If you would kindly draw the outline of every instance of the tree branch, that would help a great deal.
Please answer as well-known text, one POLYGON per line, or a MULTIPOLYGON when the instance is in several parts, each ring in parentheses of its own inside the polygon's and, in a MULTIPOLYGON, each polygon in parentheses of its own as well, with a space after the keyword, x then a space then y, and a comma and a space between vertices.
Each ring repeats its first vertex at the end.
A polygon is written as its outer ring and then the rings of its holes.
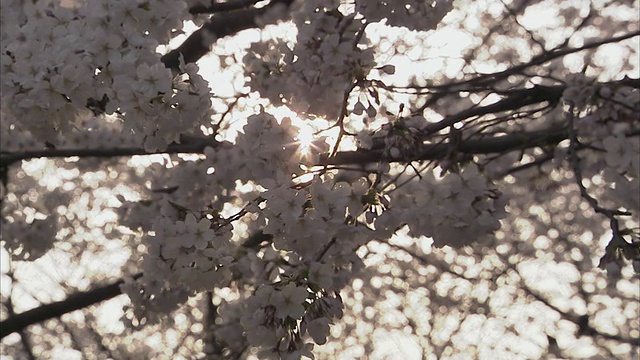
MULTIPOLYGON (((46 304, 19 314, 15 314, 12 312, 8 318, 0 323, 0 339, 14 332, 19 332, 31 325, 47 320, 61 316, 64 314, 84 308, 115 297, 123 293, 119 287, 124 283, 124 279, 119 279, 114 283, 71 295, 67 299, 50 304, 46 304)), ((259 231, 247 239, 242 245, 242 247, 249 248, 254 248, 264 241, 270 241, 272 236, 259 231)), ((142 273, 138 273, 132 276, 135 279, 141 278, 142 273)))
POLYGON ((514 110, 527 106, 547 102, 550 104, 558 104, 566 87, 564 86, 535 86, 532 88, 519 90, 499 101, 489 105, 471 108, 450 116, 436 123, 428 125, 423 131, 429 135, 451 126, 458 122, 475 116, 479 116, 514 110))
POLYGON ((438 160, 443 159, 449 154, 456 152, 471 155, 498 153, 556 144, 568 137, 567 131, 562 127, 558 127, 540 131, 515 133, 504 136, 499 136, 485 137, 481 139, 468 139, 463 141, 458 144, 440 143, 425 146, 425 150, 415 158, 411 159, 398 159, 388 158, 384 153, 384 149, 364 151, 361 150, 340 152, 331 158, 322 158, 319 165, 335 165, 358 164, 376 162, 385 160, 391 162, 401 162, 423 160, 438 160))
POLYGON ((163 151, 151 152, 147 151, 143 148, 134 147, 128 148, 87 149, 47 149, 19 152, 20 153, 0 152, 0 168, 7 167, 18 161, 40 158, 90 157, 103 158, 108 158, 126 156, 164 154, 193 153, 203 153, 206 147, 216 148, 222 144, 214 139, 186 136, 182 135, 180 143, 175 143, 169 144, 167 149, 163 151))
MULTIPOLYGON (((444 158, 453 151, 471 155, 497 153, 555 144, 569 137, 567 131, 563 128, 558 127, 540 131, 515 133, 503 136, 479 137, 475 139, 467 139, 458 144, 440 143, 425 146, 425 150, 417 157, 412 159, 388 158, 384 153, 383 149, 347 151, 339 152, 333 157, 322 157, 317 165, 334 165, 363 164, 381 161, 398 162, 406 162, 418 160, 439 160, 444 158)), ((168 154, 187 153, 202 154, 207 146, 215 147, 221 144, 213 140, 201 139, 197 142, 182 144, 171 144, 166 151, 148 152, 141 148, 87 149, 49 149, 12 154, 8 153, 3 153, 0 158, 0 167, 6 167, 20 160, 28 160, 36 158, 90 157, 108 158, 122 156, 168 154)))
MULTIPOLYGON (((114 283, 107 285, 95 288, 91 290, 77 293, 70 296, 64 300, 48 304, 11 316, 0 323, 0 339, 14 332, 20 331, 28 326, 39 322, 58 317, 64 314, 90 306, 115 297, 122 293, 120 286, 125 281, 121 279, 114 283)), ((133 276, 134 280, 138 278, 143 274, 139 273, 133 276)))
POLYGON ((574 53, 599 47, 606 44, 618 42, 632 38, 640 35, 640 31, 637 31, 619 36, 592 42, 576 48, 557 48, 543 53, 535 57, 529 62, 514 66, 500 72, 488 74, 482 74, 470 79, 438 86, 430 86, 434 89, 439 88, 445 88, 463 86, 476 87, 485 86, 489 83, 494 83, 500 80, 506 79, 510 75, 516 74, 530 67, 541 65, 555 59, 574 53))
POLYGON ((537 300, 544 304, 544 305, 560 314, 562 318, 574 323, 578 328, 577 336, 587 335, 585 336, 598 336, 607 339, 629 344, 636 346, 640 346, 640 339, 634 338, 628 338, 618 335, 603 333, 599 331, 589 324, 589 316, 585 315, 579 316, 565 312, 552 304, 543 296, 527 286, 523 279, 521 278, 522 289, 537 300))
MULTIPOLYGON (((36 359, 33 353, 31 341, 28 334, 23 331, 25 329, 19 329, 18 331, 24 351, 28 360, 34 360, 36 359)), ((8 315, 11 317, 16 315, 13 308, 12 293, 13 295, 13 285, 15 282, 12 271, 7 274, 11 279, 12 284, 11 291, 7 297, 7 304, 6 304, 8 315)))
MULTIPOLYGON (((255 20, 260 16, 280 4, 288 8, 294 0, 273 0, 267 6, 260 8, 241 8, 220 14, 214 14, 207 23, 188 37, 178 48, 171 51, 161 57, 161 61, 169 68, 178 71, 180 55, 184 57, 185 63, 194 63, 210 51, 210 47, 217 39, 232 35, 242 30, 261 27, 255 20)), ((210 5, 215 8, 222 6, 221 4, 210 5)), ((233 9, 230 6, 227 10, 233 9)))

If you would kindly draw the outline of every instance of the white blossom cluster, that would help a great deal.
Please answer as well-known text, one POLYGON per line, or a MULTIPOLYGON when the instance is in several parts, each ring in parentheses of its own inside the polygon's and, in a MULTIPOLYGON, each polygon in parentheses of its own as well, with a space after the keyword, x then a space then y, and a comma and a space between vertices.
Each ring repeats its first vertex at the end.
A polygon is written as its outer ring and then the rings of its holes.
POLYGON ((151 223, 152 231, 145 238, 146 251, 141 265, 142 277, 138 279, 128 278, 121 288, 131 299, 132 304, 124 320, 137 327, 147 324, 157 323, 165 320, 163 315, 173 311, 183 303, 187 297, 226 283, 231 279, 230 265, 232 260, 230 243, 232 226, 217 219, 209 219, 205 214, 195 214, 161 199, 152 203, 133 208, 144 211, 140 214, 148 213, 147 209, 156 208, 155 217, 159 213, 155 204, 166 204, 159 209, 166 214, 155 218, 141 216, 139 222, 125 222, 129 227, 140 226, 144 228, 151 223), (182 216, 182 220, 175 219, 182 216))
POLYGON ((177 286, 168 287, 166 282, 162 279, 161 274, 154 274, 144 273, 140 278, 136 279, 130 276, 126 277, 124 282, 120 287, 122 291, 131 299, 131 304, 124 307, 125 314, 122 319, 130 328, 138 329, 150 324, 160 323, 168 320, 166 314, 175 310, 183 304, 192 293, 183 287, 177 286))
POLYGON ((366 194, 367 189, 362 186, 362 182, 357 182, 352 185, 342 182, 336 183, 331 176, 317 177, 313 179, 310 185, 300 190, 284 186, 279 186, 268 190, 261 195, 266 201, 266 206, 261 213, 261 220, 265 222, 264 232, 274 236, 274 243, 278 249, 292 251, 305 258, 310 258, 317 254, 320 244, 325 244, 335 237, 339 237, 340 241, 350 243, 350 238, 354 236, 353 224, 347 224, 346 220, 347 212, 354 217, 359 216, 363 209, 362 197, 366 194))
POLYGON ((100 109, 91 109, 109 114, 117 113, 121 115, 126 129, 131 129, 139 142, 145 138, 147 149, 162 149, 182 133, 190 131, 202 120, 208 118, 211 101, 207 84, 196 72, 198 68, 191 64, 181 70, 190 81, 186 84, 180 76, 172 81, 173 75, 160 61, 160 54, 154 52, 158 45, 171 39, 171 29, 180 29, 187 14, 184 2, 150 0, 146 1, 92 1, 73 8, 58 6, 53 2, 40 2, 29 4, 18 1, 2 1, 1 52, 1 84, 3 112, 12 115, 22 127, 41 141, 57 142, 58 133, 68 133, 76 124, 76 118, 84 118, 86 110, 105 100, 100 109))
MULTIPOLYGON (((365 226, 356 226, 355 220, 365 209, 365 199, 369 186, 364 178, 351 184, 336 181, 330 174, 315 177, 310 181, 294 186, 292 180, 294 175, 301 172, 300 163, 303 159, 297 147, 290 122, 286 118, 279 122, 271 115, 263 112, 252 116, 232 147, 208 151, 209 156, 206 161, 181 164, 187 171, 181 173, 193 181, 194 172, 206 172, 208 165, 216 169, 208 176, 214 183, 217 176, 225 177, 229 163, 234 164, 233 174, 246 181, 252 180, 265 189, 259 195, 258 206, 247 206, 248 213, 256 213, 256 222, 263 225, 264 233, 273 236, 274 255, 262 257, 262 261, 277 261, 281 254, 286 254, 290 264, 298 264, 297 276, 286 286, 257 280, 256 284, 263 283, 249 300, 249 304, 259 304, 250 310, 251 318, 244 318, 242 323, 252 345, 264 347, 264 351, 275 356, 297 356, 310 350, 312 346, 305 343, 307 333, 317 343, 323 343, 328 335, 329 325, 341 313, 340 301, 326 294, 341 290, 362 264, 354 252, 373 232, 365 226), (335 245, 322 251, 335 237, 335 245), (269 290, 269 296, 262 296, 269 290)), ((144 275, 140 280, 128 282, 124 289, 135 303, 134 312, 137 321, 158 321, 155 311, 171 309, 184 292, 194 293, 229 283, 232 273, 252 273, 253 265, 235 257, 231 222, 191 210, 170 200, 174 195, 177 202, 194 204, 188 200, 181 201, 177 191, 171 194, 164 194, 148 202, 126 203, 124 223, 133 228, 153 231, 144 239, 147 249, 142 266, 144 275), (154 212, 163 216, 152 219, 154 212)), ((314 149, 306 155, 312 156, 326 148, 314 149)), ((177 187, 189 187, 186 182, 177 187)))
POLYGON ((637 113, 640 109, 640 91, 633 87, 615 83, 607 84, 597 84, 595 80, 581 74, 572 74, 565 79, 566 88, 563 94, 564 101, 572 106, 579 117, 576 127, 577 134, 581 136, 590 136, 595 139, 603 139, 608 136, 618 136, 637 129, 637 113))
POLYGON ((487 179, 481 175, 475 165, 469 165, 458 173, 449 173, 441 178, 437 178, 431 173, 426 174, 418 181, 407 184, 409 188, 403 191, 404 195, 397 197, 395 202, 391 202, 392 208, 389 212, 389 217, 381 216, 381 225, 388 228, 390 223, 405 221, 410 230, 410 234, 417 237, 424 236, 433 238, 434 246, 439 247, 447 245, 458 248, 478 242, 494 233, 500 226, 499 220, 506 216, 504 209, 507 200, 488 183, 487 179))
POLYGON ((590 105, 594 96, 597 92, 597 87, 594 85, 595 79, 590 79, 582 74, 570 74, 565 79, 567 86, 563 94, 564 100, 573 105, 578 109, 583 109, 590 105))
MULTIPOLYGON (((575 130, 583 143, 587 143, 600 149, 604 150, 603 164, 597 168, 604 168, 602 173, 610 188, 610 193, 618 203, 631 210, 640 211, 640 194, 634 190, 640 187, 640 139, 636 136, 629 136, 640 131, 637 114, 640 110, 640 91, 633 87, 615 83, 602 85, 595 85, 595 80, 580 74, 574 74, 567 78, 567 88, 563 94, 564 101, 575 106, 575 114, 578 118, 575 124, 575 130)), ((600 157, 594 157, 590 160, 595 160, 600 157)))
MULTIPOLYGON (((590 157, 583 157, 579 152, 575 155, 581 160, 576 163, 575 158, 569 158, 562 151, 558 151, 561 158, 569 159, 573 167, 580 167, 583 173, 581 181, 584 187, 583 179, 593 176, 601 177, 604 181, 595 180, 587 191, 598 193, 597 200, 600 206, 607 203, 618 209, 636 214, 640 211, 640 139, 636 136, 640 130, 638 115, 640 111, 640 90, 624 83, 629 78, 604 84, 600 84, 582 74, 574 74, 566 78, 567 87, 563 94, 564 101, 570 105, 573 112, 566 115, 574 119, 572 131, 578 136, 575 148, 582 144, 602 150, 602 152, 594 152, 590 157)), ((605 270, 611 279, 618 279, 625 259, 630 260, 636 272, 640 269, 640 254, 634 248, 637 244, 637 237, 633 235, 627 237, 632 244, 621 248, 614 242, 619 241, 626 244, 628 240, 617 239, 614 229, 614 238, 607 247, 605 255, 600 259, 599 267, 605 270)))
POLYGON ((264 179, 278 179, 283 183, 290 183, 292 175, 301 173, 300 165, 301 159, 300 144, 296 139, 295 127, 291 125, 291 118, 284 117, 280 124, 274 116, 263 111, 249 117, 243 129, 243 134, 237 138, 234 148, 228 152, 218 154, 218 158, 223 157, 229 157, 236 160, 236 164, 240 164, 240 168, 233 171, 240 171, 238 178, 246 180, 255 180, 262 184, 264 179))
MULTIPOLYGON (((105 124, 104 123, 92 128, 84 127, 82 131, 70 131, 63 135, 58 134, 56 138, 51 144, 55 144, 55 147, 61 149, 103 149, 126 148, 134 148, 138 146, 139 142, 133 134, 129 133, 123 134, 121 124, 105 124)), ((11 129, 13 123, 4 118, 0 125, 0 131, 6 134, 11 133, 11 136, 4 136, 0 137, 0 147, 2 151, 11 152, 15 152, 30 151, 44 148, 44 144, 35 139, 28 130, 19 130, 11 129)))
POLYGON ((32 150, 38 148, 38 141, 32 137, 29 131, 12 130, 13 120, 2 110, 2 121, 0 121, 0 130, 3 134, 7 134, 11 133, 11 136, 0 136, 0 150, 8 152, 16 152, 32 150))
POLYGON ((173 284, 178 284, 194 292, 200 292, 209 289, 212 284, 221 284, 230 279, 231 275, 229 268, 232 258, 230 253, 231 225, 215 223, 206 217, 197 218, 193 213, 187 213, 184 220, 173 221, 169 218, 158 218, 154 223, 155 236, 150 237, 148 255, 156 261, 144 262, 150 266, 145 269, 147 273, 169 275, 165 280, 173 284))
POLYGON ((255 54, 248 55, 245 59, 251 80, 250 84, 251 88, 266 94, 271 93, 270 100, 285 103, 296 112, 337 118, 340 114, 345 93, 356 79, 362 79, 375 65, 373 58, 374 53, 373 49, 360 44, 357 34, 362 29, 362 20, 355 18, 355 14, 344 14, 339 10, 340 2, 315 0, 306 2, 292 16, 298 32, 294 48, 290 51, 281 42, 255 46, 268 52, 260 57, 255 54))
MULTIPOLYGON (((313 344, 306 343, 308 334, 318 345, 325 341, 331 322, 339 316, 339 299, 327 295, 341 290, 363 264, 354 251, 372 239, 386 239, 405 224, 412 235, 433 237, 436 246, 462 247, 496 231, 503 215, 504 201, 473 165, 439 179, 427 173, 421 180, 409 182, 406 189, 388 194, 375 189, 365 176, 349 183, 338 180, 331 172, 316 175, 309 180, 296 183, 293 178, 303 173, 300 163, 304 162, 289 118, 278 120, 264 111, 250 117, 232 146, 206 150, 207 160, 180 164, 185 179, 203 178, 199 183, 214 183, 218 190, 235 187, 232 178, 260 185, 254 203, 244 202, 247 218, 272 240, 271 247, 262 255, 249 262, 237 257, 237 244, 232 240, 232 222, 193 209, 204 206, 204 202, 190 200, 193 196, 183 192, 164 194, 148 203, 128 206, 126 223, 130 226, 154 231, 146 238, 147 252, 143 258, 144 277, 127 288, 138 307, 148 306, 148 311, 136 310, 148 321, 153 321, 153 309, 170 308, 182 292, 192 293, 227 284, 233 274, 243 274, 244 279, 254 279, 256 290, 248 299, 248 307, 241 321, 250 343, 261 348, 261 355, 285 358, 309 354, 313 344), (282 269, 283 275, 276 278, 260 278, 265 261, 282 269), (149 229, 152 213, 163 215, 153 220, 149 229)), ((314 158, 327 147, 312 150, 308 155, 314 158)), ((187 180, 178 184, 178 188, 193 188, 187 180)))
POLYGON ((259 358, 264 359, 298 359, 302 356, 313 358, 312 351, 314 344, 304 342, 303 337, 308 334, 317 344, 325 344, 329 331, 329 326, 334 320, 342 317, 342 303, 341 298, 323 295, 317 296, 307 285, 299 285, 294 282, 263 286, 257 289, 253 297, 247 302, 245 313, 241 320, 241 324, 246 330, 250 343, 260 346, 259 358))
MULTIPOLYGON (((627 86, 617 86, 613 87, 605 86, 599 89, 596 101, 596 108, 580 122, 595 131, 591 134, 595 144, 604 148, 606 152, 605 159, 607 165, 618 173, 635 182, 636 189, 640 184, 640 139, 636 136, 628 136, 640 130, 640 124, 638 124, 638 112, 640 112, 640 90, 627 86), (585 124, 587 122, 595 123, 590 126, 585 124)), ((640 203, 633 208, 640 209, 640 203)), ((581 133, 579 127, 577 133, 581 133)))
POLYGON ((383 141, 384 145, 384 152, 387 159, 395 159, 412 160, 418 156, 423 149, 423 141, 421 137, 421 126, 426 122, 423 116, 414 116, 409 118, 401 118, 394 122, 385 124, 378 130, 372 133, 368 131, 362 131, 357 134, 356 139, 359 147, 365 149, 371 149, 375 142, 383 141))
POLYGON ((118 209, 118 213, 121 224, 133 230, 140 230, 146 232, 150 231, 153 226, 153 221, 158 214, 165 217, 177 220, 179 214, 175 206, 172 206, 170 200, 166 196, 158 196, 154 198, 140 201, 127 201, 121 196, 118 197, 122 204, 118 209))

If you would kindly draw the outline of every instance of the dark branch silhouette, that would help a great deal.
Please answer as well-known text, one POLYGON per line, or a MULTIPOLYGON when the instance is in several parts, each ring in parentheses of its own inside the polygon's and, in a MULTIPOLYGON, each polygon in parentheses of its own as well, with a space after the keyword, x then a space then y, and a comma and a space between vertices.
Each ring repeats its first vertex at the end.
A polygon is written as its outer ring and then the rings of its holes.
MULTIPOLYGON (((459 144, 442 143, 424 146, 424 150, 418 157, 409 159, 399 158, 388 158, 385 154, 383 149, 347 151, 339 152, 333 157, 324 157, 317 165, 334 165, 363 164, 381 161, 398 162, 421 160, 439 160, 444 158, 453 151, 471 155, 478 154, 501 153, 510 151, 555 144, 567 138, 567 133, 564 128, 560 127, 542 131, 513 133, 505 136, 485 136, 466 140, 459 144)), ((171 144, 166 151, 148 152, 141 148, 86 149, 48 149, 37 151, 31 151, 14 154, 3 154, 0 160, 0 167, 6 167, 18 161, 39 158, 87 157, 108 158, 123 156, 187 153, 204 153, 205 147, 215 147, 220 144, 214 140, 198 139, 202 141, 191 143, 171 144)))
POLYGON ((5 167, 19 161, 45 157, 50 158, 81 157, 108 158, 124 156, 163 154, 192 153, 203 153, 206 147, 217 147, 221 144, 213 139, 182 136, 181 143, 171 143, 165 151, 150 152, 141 147, 96 149, 48 149, 28 151, 18 153, 0 152, 0 168, 5 167))
MULTIPOLYGON (((63 300, 49 304, 42 305, 38 307, 19 314, 15 314, 11 311, 10 317, 0 323, 0 339, 14 332, 18 332, 33 324, 61 316, 61 315, 84 308, 115 297, 123 293, 119 287, 124 283, 124 279, 120 279, 111 284, 98 287, 91 290, 76 293, 63 300)), ((246 248, 257 248, 261 243, 272 240, 272 236, 259 231, 246 239, 241 245, 246 248)), ((142 273, 138 273, 132 276, 135 279, 141 278, 142 273)))
MULTIPOLYGON (((14 315, 0 323, 0 339, 12 333, 23 329, 30 325, 53 318, 55 318, 67 313, 84 308, 115 297, 122 293, 120 287, 125 281, 121 279, 114 283, 107 285, 95 288, 91 290, 77 293, 70 296, 64 300, 48 304, 14 315)), ((138 278, 143 274, 135 274, 133 278, 138 278)))
POLYGON ((183 55, 185 63, 194 63, 206 54, 210 52, 210 47, 219 39, 236 33, 243 30, 260 27, 256 20, 259 16, 263 15, 268 11, 279 5, 289 7, 294 0, 273 0, 267 6, 260 8, 245 8, 251 3, 255 3, 255 1, 241 1, 229 3, 223 3, 213 4, 209 7, 195 7, 189 11, 199 13, 205 12, 208 13, 220 11, 226 11, 226 12, 213 15, 207 23, 188 37, 178 48, 171 51, 164 55, 161 59, 166 67, 178 71, 180 55, 183 55))

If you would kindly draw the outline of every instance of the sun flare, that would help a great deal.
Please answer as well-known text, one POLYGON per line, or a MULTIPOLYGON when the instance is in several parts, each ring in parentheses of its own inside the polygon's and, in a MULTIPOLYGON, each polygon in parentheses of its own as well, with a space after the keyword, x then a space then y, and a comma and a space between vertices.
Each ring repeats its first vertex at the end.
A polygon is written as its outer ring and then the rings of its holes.
POLYGON ((306 126, 301 126, 296 137, 298 145, 298 150, 302 155, 306 155, 310 153, 312 144, 315 136, 313 131, 310 127, 306 126))

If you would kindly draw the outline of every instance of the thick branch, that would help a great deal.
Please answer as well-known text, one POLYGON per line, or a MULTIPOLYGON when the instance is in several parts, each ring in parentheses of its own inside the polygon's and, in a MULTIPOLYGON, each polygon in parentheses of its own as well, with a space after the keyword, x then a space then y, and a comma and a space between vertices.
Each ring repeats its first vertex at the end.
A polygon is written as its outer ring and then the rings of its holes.
MULTIPOLYGON (((11 313, 9 318, 0 323, 0 339, 14 332, 20 331, 31 325, 47 320, 58 317, 64 314, 84 308, 115 297, 122 293, 120 285, 124 283, 123 278, 112 284, 100 287, 87 291, 81 292, 71 295, 66 299, 58 302, 43 305, 37 308, 18 314, 11 313)), ((244 248, 254 248, 264 241, 270 241, 273 237, 259 231, 247 239, 242 245, 244 248)), ((138 273, 132 278, 137 279, 141 277, 143 273, 138 273)))
POLYGON ((531 105, 547 102, 550 104, 557 104, 560 100, 565 89, 565 86, 536 86, 529 89, 518 90, 505 98, 495 103, 489 105, 471 108, 450 116, 436 123, 427 126, 423 131, 429 134, 435 133, 452 125, 463 120, 477 116, 481 116, 489 114, 494 114, 506 111, 511 111, 531 105))
POLYGON ((568 137, 568 132, 563 128, 559 127, 541 131, 516 133, 504 136, 485 137, 481 139, 471 139, 465 140, 458 144, 442 143, 425 146, 425 150, 418 156, 412 159, 395 159, 386 157, 383 150, 361 151, 363 150, 353 151, 339 152, 335 157, 322 159, 320 165, 335 165, 358 164, 376 162, 386 160, 390 162, 404 162, 410 160, 437 160, 445 158, 448 154, 455 153, 461 153, 471 155, 475 155, 497 153, 503 153, 511 151, 556 144, 568 137))
MULTIPOLYGON (((383 149, 349 151, 339 152, 333 157, 323 157, 317 165, 332 165, 363 164, 381 161, 398 162, 404 162, 418 160, 439 160, 454 152, 472 155, 499 153, 548 145, 556 144, 569 136, 564 128, 559 127, 540 131, 515 133, 503 136, 480 137, 464 140, 460 144, 440 143, 426 146, 420 155, 413 159, 391 158, 386 157, 383 149)), ((51 149, 13 154, 4 153, 0 159, 0 167, 5 167, 18 161, 44 157, 49 158, 72 157, 99 157, 108 158, 120 156, 189 153, 202 154, 207 146, 215 147, 221 145, 212 140, 200 139, 201 141, 192 143, 180 144, 171 144, 166 151, 148 152, 141 148, 91 149, 51 149)))
MULTIPOLYGON (((112 284, 100 287, 87 291, 74 294, 64 300, 44 305, 10 317, 0 323, 0 339, 14 332, 22 330, 28 326, 39 322, 58 317, 70 312, 84 308, 115 297, 122 293, 120 286, 125 280, 119 280, 112 284)), ((138 278, 142 274, 138 274, 133 277, 138 278)))
POLYGON ((109 158, 125 156, 165 154, 192 153, 203 153, 206 147, 216 148, 222 144, 211 138, 201 138, 186 136, 181 136, 181 143, 175 143, 168 145, 167 149, 163 151, 151 152, 147 151, 143 148, 134 147, 128 148, 87 149, 46 149, 20 152, 16 153, 6 152, 0 153, 0 168, 6 167, 19 161, 40 158, 90 157, 101 158, 109 158))
MULTIPOLYGON (((62 315, 115 297, 121 294, 120 285, 124 283, 123 278, 112 284, 100 287, 87 291, 81 292, 71 295, 66 299, 55 303, 43 305, 39 307, 16 315, 12 313, 9 318, 0 323, 0 339, 14 332, 20 331, 29 326, 50 319, 58 317, 62 315)), ((242 247, 247 248, 257 248, 263 241, 272 241, 272 236, 259 231, 251 236, 242 243, 242 247)), ((141 277, 143 273, 138 273, 132 278, 137 279, 141 277)))
POLYGON ((184 58, 185 63, 194 63, 209 52, 212 44, 220 38, 235 34, 240 31, 247 29, 260 27, 256 20, 259 16, 263 15, 275 6, 281 4, 288 8, 294 0, 273 0, 269 5, 261 8, 253 8, 241 9, 218 14, 214 14, 206 24, 187 38, 177 49, 173 50, 162 56, 161 60, 167 68, 179 70, 179 59, 181 54, 184 58))
MULTIPOLYGON (((82 309, 86 307, 115 297, 121 294, 120 286, 125 280, 121 279, 112 284, 96 288, 91 290, 70 295, 67 299, 50 304, 43 305, 39 307, 16 315, 11 313, 9 318, 0 323, 0 339, 14 332, 20 331, 31 325, 60 316, 73 311, 82 309)), ((254 248, 263 242, 272 240, 272 236, 259 231, 248 238, 242 245, 245 248, 254 248)), ((141 277, 143 273, 138 273, 132 277, 136 279, 141 277)))
MULTIPOLYGON (((31 340, 29 339, 29 335, 23 331, 25 329, 19 329, 18 332, 20 336, 23 348, 27 358, 30 360, 34 360, 36 359, 33 353, 32 348, 31 340)), ((6 307, 9 317, 15 316, 13 305, 12 296, 13 291, 8 295, 6 307)), ((6 274, 11 278, 12 282, 15 282, 12 272, 6 274)))

